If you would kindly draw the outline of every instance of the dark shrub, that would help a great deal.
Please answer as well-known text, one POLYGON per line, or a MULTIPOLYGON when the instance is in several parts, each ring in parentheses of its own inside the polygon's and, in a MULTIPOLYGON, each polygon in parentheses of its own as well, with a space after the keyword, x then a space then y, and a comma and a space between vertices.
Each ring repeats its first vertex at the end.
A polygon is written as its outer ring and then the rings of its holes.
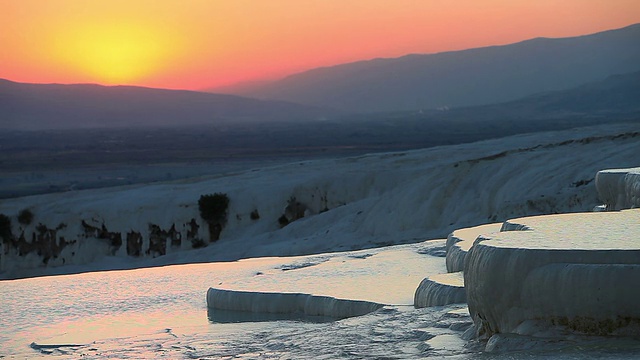
POLYGON ((208 245, 201 239, 195 238, 191 240, 192 246, 192 248, 196 249, 205 247, 208 245))
POLYGON ((260 217, 259 213, 257 209, 254 209, 250 214, 251 221, 252 220, 256 220, 260 219, 260 217))
POLYGON ((13 237, 11 229, 11 219, 7 216, 3 214, 0 214, 0 237, 4 239, 4 242, 9 242, 13 237))
POLYGON ((278 219, 278 224, 279 222, 281 228, 286 226, 290 223, 299 219, 303 218, 307 209, 306 205, 298 201, 297 201, 295 197, 291 197, 288 201, 284 214, 278 219))
POLYGON ((45 224, 39 223, 36 227, 37 232, 41 235, 43 235, 49 231, 49 230, 45 224))
POLYGON ((218 223, 222 224, 226 223, 227 217, 227 212, 229 201, 228 195, 221 193, 216 193, 214 194, 202 195, 199 200, 198 203, 200 215, 203 219, 209 223, 218 223))
POLYGON ((227 220, 227 212, 229 201, 228 195, 221 193, 216 193, 214 194, 202 195, 198 201, 200 216, 207 222, 209 230, 210 241, 215 241, 219 239, 222 230, 227 220))
POLYGON ((18 222, 23 225, 28 225, 32 222, 34 215, 29 209, 24 209, 19 212, 18 217, 18 222))
POLYGON ((284 227, 289 224, 289 221, 285 215, 283 214, 278 220, 278 222, 281 228, 284 227))
POLYGON ((142 252, 142 245, 143 241, 141 233, 132 231, 127 233, 126 242, 127 240, 127 254, 130 256, 139 257, 142 252))

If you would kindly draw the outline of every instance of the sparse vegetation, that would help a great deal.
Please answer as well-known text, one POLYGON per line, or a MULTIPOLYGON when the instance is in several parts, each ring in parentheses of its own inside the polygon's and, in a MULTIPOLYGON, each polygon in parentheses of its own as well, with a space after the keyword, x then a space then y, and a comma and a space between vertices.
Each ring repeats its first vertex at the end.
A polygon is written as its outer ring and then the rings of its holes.
POLYGON ((288 201, 284 214, 278 219, 278 223, 280 224, 281 228, 284 227, 290 223, 299 219, 303 218, 307 209, 306 205, 298 201, 297 201, 296 197, 292 196, 288 201))
POLYGON ((214 241, 218 240, 222 230, 227 221, 227 214, 229 199, 227 195, 223 193, 213 193, 215 194, 201 195, 201 196, 198 202, 200 215, 207 223, 209 228, 210 240, 214 241))
POLYGON ((127 255, 135 257, 139 257, 142 253, 142 245, 143 241, 142 236, 140 232, 130 231, 127 235, 126 239, 127 243, 127 255))
POLYGON ((43 235, 49 231, 49 230, 45 224, 39 223, 36 227, 36 231, 41 235, 43 235))
POLYGON ((34 216, 33 212, 29 209, 24 209, 19 212, 18 217, 18 222, 23 225, 30 225, 34 217, 34 216))
POLYGON ((13 236, 12 234, 11 227, 11 219, 7 216, 3 214, 0 214, 0 237, 3 238, 4 242, 7 242, 11 240, 13 236))
POLYGON ((278 220, 278 222, 281 228, 282 228, 289 224, 289 220, 287 219, 286 215, 283 214, 278 220))
POLYGON ((198 231, 199 227, 200 227, 195 219, 196 218, 192 218, 190 222, 185 224, 185 227, 188 227, 187 232, 187 240, 191 242, 192 246, 192 248, 198 248, 206 246, 206 244, 203 240, 198 237, 198 231))
POLYGON ((229 199, 227 195, 223 193, 216 193, 214 194, 202 195, 198 202, 200 215, 207 223, 219 223, 223 224, 226 223, 227 217, 227 212, 229 201, 229 199))
POLYGON ((580 180, 573 183, 572 182, 572 186, 577 188, 578 187, 587 185, 594 181, 594 178, 590 178, 592 179, 584 180, 580 180))
POLYGON ((207 245, 204 241, 204 240, 197 238, 195 238, 191 240, 192 248, 195 249, 206 247, 207 245))

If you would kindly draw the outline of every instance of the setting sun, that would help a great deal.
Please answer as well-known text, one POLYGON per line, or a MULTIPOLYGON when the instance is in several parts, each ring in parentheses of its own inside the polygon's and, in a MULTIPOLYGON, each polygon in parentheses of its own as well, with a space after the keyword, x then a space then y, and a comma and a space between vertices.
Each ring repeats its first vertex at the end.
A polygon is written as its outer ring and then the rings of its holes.
POLYGON ((134 24, 115 24, 103 25, 99 24, 83 26, 61 33, 56 36, 55 48, 53 52, 61 65, 78 72, 96 82, 108 84, 130 83, 141 80, 160 71, 166 62, 169 55, 169 48, 166 38, 160 38, 160 32, 150 30, 134 24))
POLYGON ((26 82, 93 83, 138 85, 175 89, 207 89, 249 81, 272 80, 309 69, 381 57, 398 57, 413 53, 429 53, 511 43, 535 37, 568 37, 623 27, 640 21, 637 0, 578 0, 533 2, 504 0, 463 0, 455 2, 400 0, 393 2, 382 0, 347 0, 336 2, 320 0, 239 1, 179 1, 141 0, 80 1, 0 0, 0 74, 0 78, 26 82))
POLYGON ((0 0, 0 359, 151 359, 155 358, 194 359, 438 359, 640 359, 640 53, 640 0, 0 0))

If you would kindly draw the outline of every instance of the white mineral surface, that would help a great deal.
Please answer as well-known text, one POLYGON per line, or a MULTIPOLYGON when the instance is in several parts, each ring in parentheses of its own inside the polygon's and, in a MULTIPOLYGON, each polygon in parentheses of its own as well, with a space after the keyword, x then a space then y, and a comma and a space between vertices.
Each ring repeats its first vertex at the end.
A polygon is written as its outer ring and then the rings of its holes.
POLYGON ((602 170, 598 172, 595 180, 600 199, 610 208, 616 210, 627 208, 635 208, 640 207, 640 167, 634 168, 602 170))
POLYGON ((561 325, 580 332, 600 334, 637 334, 640 317, 640 307, 636 306, 640 295, 640 210, 624 210, 626 211, 552 215, 514 219, 505 223, 504 229, 521 229, 496 233, 480 240, 470 249, 464 269, 465 285, 470 313, 480 330, 489 335, 497 333, 526 333, 532 326, 524 326, 534 321, 551 325, 561 325))
POLYGON ((325 316, 339 318, 355 316, 370 312, 386 305, 412 305, 414 292, 424 275, 440 273, 444 271, 444 261, 439 252, 444 248, 444 240, 434 240, 421 243, 350 252, 322 254, 311 257, 271 258, 242 260, 228 264, 229 268, 248 266, 255 269, 254 276, 239 278, 212 285, 207 294, 207 303, 210 308, 227 310, 274 313, 298 313, 311 316, 325 316))

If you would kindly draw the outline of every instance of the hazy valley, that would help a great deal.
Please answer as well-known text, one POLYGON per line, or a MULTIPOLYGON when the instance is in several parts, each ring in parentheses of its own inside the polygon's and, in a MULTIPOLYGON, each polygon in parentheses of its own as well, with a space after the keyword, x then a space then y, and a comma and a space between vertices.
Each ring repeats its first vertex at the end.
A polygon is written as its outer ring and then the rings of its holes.
MULTIPOLYGON (((180 124, 157 122, 148 114, 162 112, 166 118, 181 118, 179 102, 174 103, 174 112, 159 109, 143 101, 135 104, 149 125, 121 126, 130 119, 135 125, 138 114, 122 110, 113 122, 100 122, 100 127, 65 128, 75 126, 77 119, 100 119, 104 109, 116 106, 112 100, 99 101, 100 106, 76 109, 73 101, 78 89, 70 88, 72 96, 64 93, 65 85, 43 91, 52 98, 66 97, 64 111, 57 113, 50 108, 51 103, 42 104, 33 98, 21 95, 22 108, 15 104, 0 107, 5 115, 0 125, 4 130, 0 135, 0 164, 4 171, 0 197, 12 197, 33 194, 158 181, 167 181, 196 176, 229 172, 306 159, 329 158, 377 152, 423 148, 464 143, 531 132, 548 131, 611 123, 640 121, 640 72, 612 76, 568 90, 540 93, 514 101, 498 104, 435 110, 392 112, 369 114, 344 114, 328 111, 332 116, 318 118, 323 112, 316 108, 294 107, 305 111, 292 114, 278 108, 276 119, 263 118, 257 113, 242 120, 229 118, 210 120, 205 116, 207 111, 192 109, 203 116, 190 118, 184 113, 185 122, 180 124), (23 130, 40 126, 53 120, 64 128, 43 130, 23 130), (35 113, 24 110, 20 121, 7 121, 17 109, 33 109, 35 113), (69 121, 59 120, 60 116, 69 116, 69 121)), ((118 96, 121 89, 94 87, 100 91, 118 96)), ((154 94, 156 90, 136 89, 142 95, 154 94)), ((33 93, 40 93, 39 85, 28 85, 33 93)), ((188 97, 202 95, 187 93, 188 97)), ((269 108, 270 103, 259 103, 269 108)))

